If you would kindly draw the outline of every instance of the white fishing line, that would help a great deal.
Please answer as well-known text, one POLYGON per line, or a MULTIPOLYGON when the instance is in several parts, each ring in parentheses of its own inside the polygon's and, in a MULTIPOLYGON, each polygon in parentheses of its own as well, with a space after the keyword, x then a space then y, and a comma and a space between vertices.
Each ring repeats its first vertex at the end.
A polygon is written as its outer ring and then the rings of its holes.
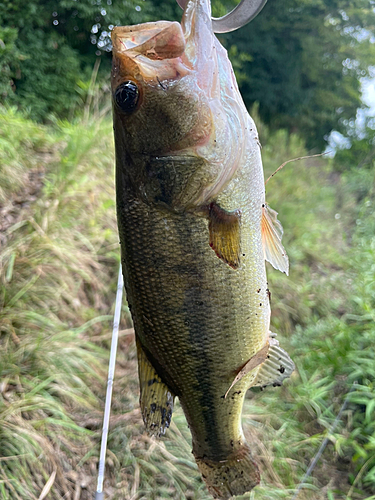
MULTIPOLYGON (((295 493, 291 500, 295 500, 298 496, 301 490, 304 486, 305 482, 310 475, 314 469, 320 458, 325 448, 329 441, 329 437, 326 437, 323 441, 318 451, 313 459, 310 464, 303 478, 299 484, 295 493)), ((339 412, 331 426, 328 432, 328 436, 333 433, 339 422, 342 414, 346 407, 349 401, 350 394, 352 393, 356 386, 357 382, 355 381, 352 386, 348 392, 339 412)))
POLYGON ((103 486, 105 469, 105 461, 107 444, 109 425, 109 420, 111 408, 111 403, 115 366, 118 341, 119 323, 120 323, 122 299, 123 295, 123 284, 122 267, 120 263, 117 287, 114 320, 109 363, 106 395, 101 444, 97 483, 97 488, 95 496, 95 500, 104 500, 103 486))

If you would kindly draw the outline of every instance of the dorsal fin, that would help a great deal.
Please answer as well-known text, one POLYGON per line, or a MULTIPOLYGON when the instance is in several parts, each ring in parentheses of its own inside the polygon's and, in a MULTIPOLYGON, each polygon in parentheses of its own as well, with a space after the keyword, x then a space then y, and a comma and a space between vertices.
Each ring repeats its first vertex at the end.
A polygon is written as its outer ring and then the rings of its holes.
POLYGON ((262 212, 261 231, 265 260, 272 264, 273 267, 288 275, 289 271, 289 261, 285 250, 281 242, 283 231, 282 225, 277 218, 277 212, 273 210, 265 203, 262 208, 262 212))

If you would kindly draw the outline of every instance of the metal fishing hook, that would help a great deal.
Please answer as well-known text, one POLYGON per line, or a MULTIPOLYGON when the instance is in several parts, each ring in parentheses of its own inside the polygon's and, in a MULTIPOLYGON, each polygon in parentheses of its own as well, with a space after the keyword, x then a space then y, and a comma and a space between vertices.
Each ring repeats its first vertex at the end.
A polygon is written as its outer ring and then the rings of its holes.
MULTIPOLYGON (((241 2, 229 13, 219 18, 212 18, 212 25, 214 33, 224 33, 233 31, 245 25, 257 16, 264 6, 267 0, 241 0, 241 2)), ((179 6, 184 10, 188 1, 188 0, 176 0, 179 6)))

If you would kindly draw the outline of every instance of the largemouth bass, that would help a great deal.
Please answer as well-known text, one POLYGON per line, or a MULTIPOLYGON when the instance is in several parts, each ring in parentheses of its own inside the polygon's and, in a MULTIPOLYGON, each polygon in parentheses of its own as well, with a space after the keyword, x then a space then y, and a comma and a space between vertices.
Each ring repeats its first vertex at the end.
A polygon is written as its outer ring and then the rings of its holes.
POLYGON ((246 390, 253 386, 279 385, 294 369, 293 363, 269 331, 270 305, 265 266, 266 259, 283 272, 288 273, 288 259, 281 243, 282 229, 276 213, 266 205, 263 172, 257 130, 244 105, 227 55, 212 31, 209 0, 190 0, 186 6, 181 23, 164 21, 114 29, 112 83, 116 165, 117 212, 126 292, 135 327, 138 357, 141 409, 146 428, 151 435, 162 436, 170 425, 175 395, 179 398, 192 434, 193 452, 203 478, 214 497, 224 499, 247 492, 259 483, 259 472, 243 435, 241 424, 241 413, 246 390))

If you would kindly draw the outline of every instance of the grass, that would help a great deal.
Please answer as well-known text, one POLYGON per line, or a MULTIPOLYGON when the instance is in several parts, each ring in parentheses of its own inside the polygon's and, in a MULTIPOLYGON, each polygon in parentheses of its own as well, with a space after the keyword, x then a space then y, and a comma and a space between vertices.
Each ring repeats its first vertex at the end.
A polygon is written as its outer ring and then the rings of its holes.
MULTIPOLYGON (((101 152, 104 124, 82 128, 79 141, 77 126, 62 123, 47 135, 46 130, 10 113, 3 113, 9 127, 9 136, 2 139, 11 143, 21 137, 18 154, 20 169, 12 176, 8 173, 7 197, 3 209, 11 222, 3 235, 5 243, 1 249, 1 357, 0 361, 1 383, 0 408, 0 490, 4 498, 37 498, 51 474, 55 473, 54 485, 49 494, 51 498, 61 498, 64 492, 74 491, 65 473, 76 466, 81 452, 87 453, 93 445, 93 433, 81 425, 77 419, 101 410, 98 395, 104 384, 106 356, 105 344, 92 342, 90 337, 109 330, 114 275, 112 268, 118 258, 116 251, 115 221, 107 216, 107 206, 113 206, 113 181, 111 177, 103 178, 102 165, 107 162, 108 170, 112 169, 111 152, 101 152), (19 178, 30 179, 36 168, 43 174, 43 184, 32 205, 27 206, 29 195, 26 181, 20 183, 19 178), (45 153, 49 161, 26 160, 38 155, 40 144, 47 149, 45 153), (14 203, 14 195, 24 200, 26 207, 14 203)), ((4 159, 4 164, 13 160, 14 152, 4 159)), ((107 122, 107 138, 111 132, 107 122)))
MULTIPOLYGON (((92 499, 94 495, 119 255, 114 199, 114 166, 111 124, 108 116, 74 123, 58 122, 46 129, 9 110, 0 111, 0 210, 5 222, 0 229, 0 499, 92 499)), ((289 164, 267 184, 267 201, 278 213, 285 230, 284 241, 291 263, 290 278, 268 268, 272 302, 272 327, 298 366, 294 376, 281 388, 249 391, 243 411, 243 427, 262 471, 262 484, 242 500, 291 499, 310 462, 326 436, 330 440, 320 460, 298 496, 298 500, 369 500, 375 496, 375 454, 374 281, 375 244, 374 175, 372 171, 336 173, 324 157, 289 164), (357 383, 336 430, 330 429, 353 382, 357 383)), ((190 433, 178 404, 166 439, 156 440, 145 437, 139 409, 136 353, 129 312, 125 304, 123 308, 110 428, 105 488, 107 499, 209 499, 191 453, 190 433)), ((262 126, 261 135, 266 175, 270 174, 285 160, 307 154, 297 136, 288 136, 282 131, 271 137, 262 126)))

